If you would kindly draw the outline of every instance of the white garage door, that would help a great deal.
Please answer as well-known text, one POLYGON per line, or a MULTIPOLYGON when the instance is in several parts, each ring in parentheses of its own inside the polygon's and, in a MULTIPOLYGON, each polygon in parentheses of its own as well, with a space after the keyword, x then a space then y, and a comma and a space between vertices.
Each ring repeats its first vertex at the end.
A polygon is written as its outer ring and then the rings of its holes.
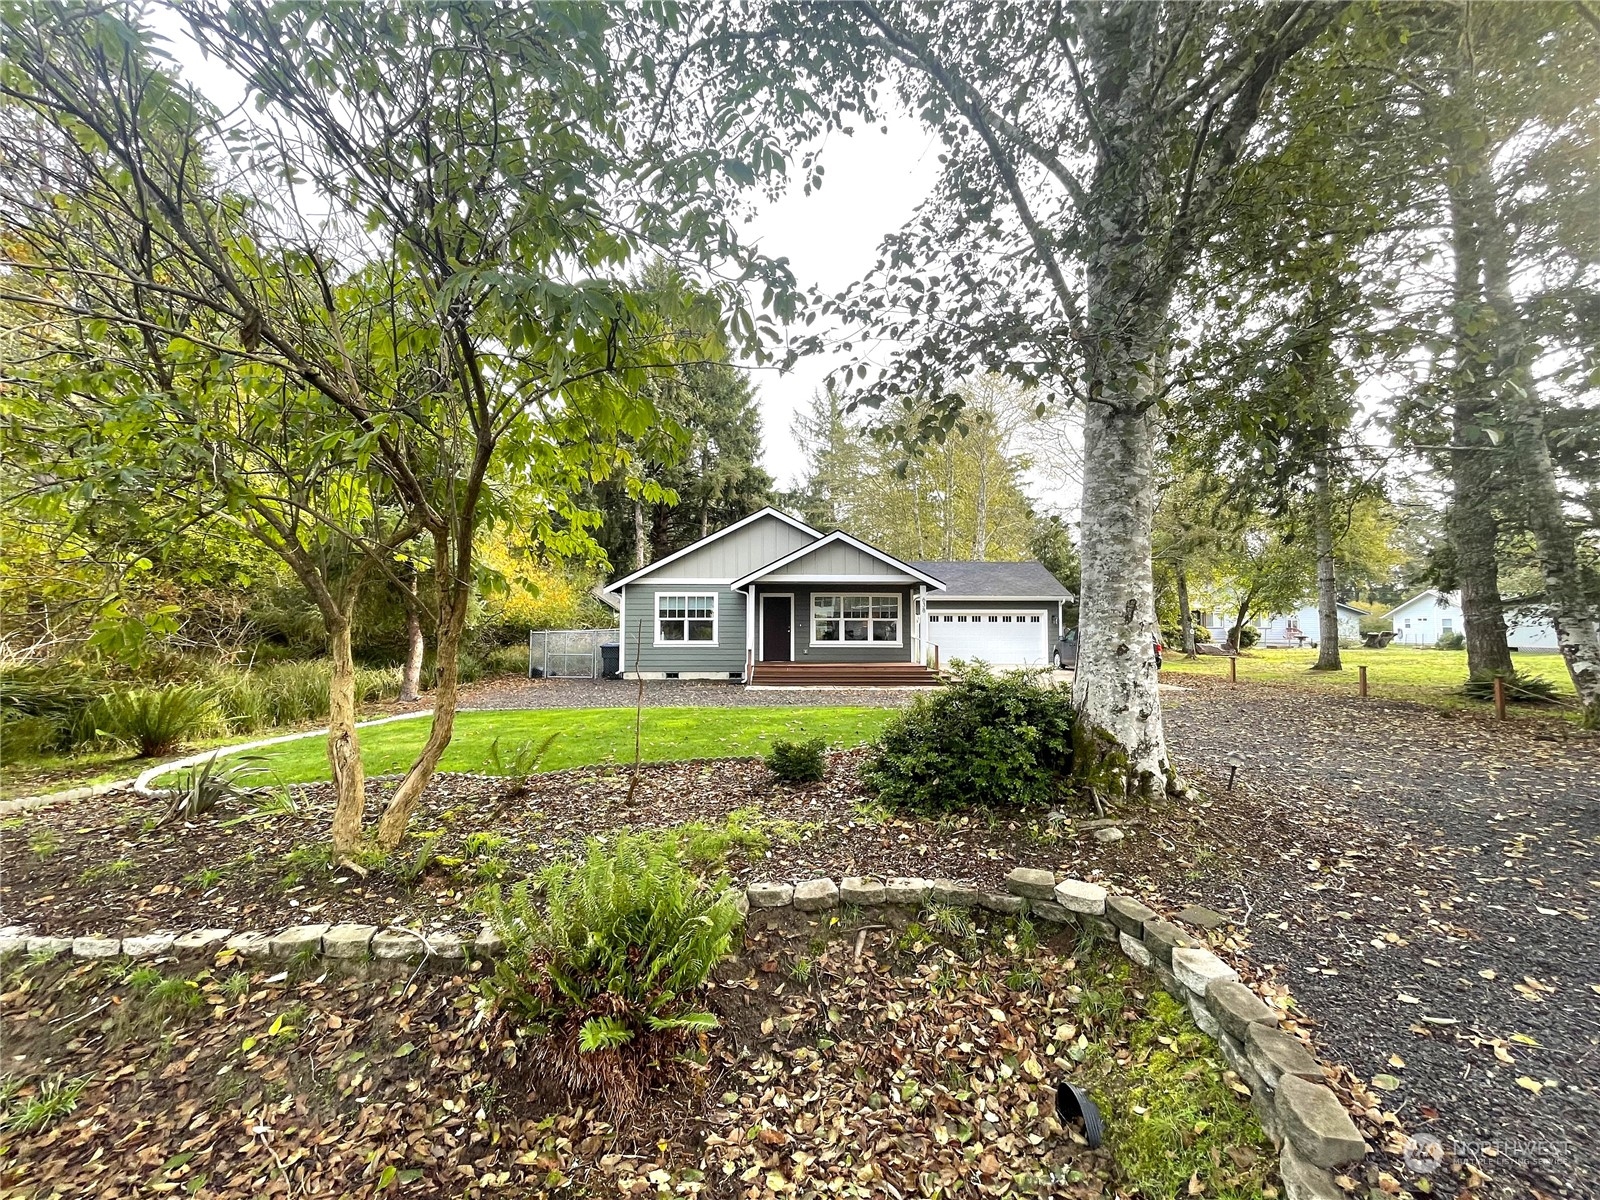
POLYGON ((954 612, 930 612, 928 619, 928 642, 938 646, 941 664, 956 660, 980 660, 993 666, 1042 666, 1048 662, 1048 624, 1045 612, 1001 612, 976 610, 954 612))

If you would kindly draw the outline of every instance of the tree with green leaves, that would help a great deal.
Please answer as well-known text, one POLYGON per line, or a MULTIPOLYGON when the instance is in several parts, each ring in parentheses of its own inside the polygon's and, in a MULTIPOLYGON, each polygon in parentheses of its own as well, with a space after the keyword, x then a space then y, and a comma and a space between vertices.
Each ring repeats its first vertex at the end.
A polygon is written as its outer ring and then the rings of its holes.
MULTIPOLYGON (((427 541, 437 673, 434 714, 427 742, 389 801, 375 833, 381 848, 396 846, 454 730, 460 642, 474 582, 476 531, 513 511, 493 484, 499 471, 542 500, 514 508, 527 536, 556 544, 587 537, 582 486, 626 465, 619 440, 640 435, 656 417, 642 386, 651 373, 704 358, 697 329, 722 327, 724 311, 755 341, 758 330, 738 284, 755 278, 782 292, 788 273, 743 255, 709 180, 722 176, 723 153, 645 139, 649 129, 625 121, 627 88, 652 76, 624 69, 608 11, 407 4, 382 9, 182 0, 176 7, 196 42, 244 78, 258 112, 219 113, 181 84, 147 31, 114 11, 71 3, 19 6, 3 14, 7 175, 0 220, 29 254, 10 257, 8 298, 54 315, 62 352, 91 374, 109 342, 179 411, 200 382, 209 401, 246 407, 240 428, 258 428, 271 404, 291 406, 294 428, 397 515, 381 538, 302 511, 378 564, 414 534, 427 541), (628 274, 645 250, 733 267, 732 276, 688 297, 645 295, 628 274)), ((147 393, 90 387, 108 460, 130 451, 160 463, 175 422, 138 418, 134 438, 120 437, 147 393)), ((356 755, 340 794, 359 813, 356 755)), ((293 542, 261 516, 275 549, 293 542)), ((342 685, 343 636, 329 633, 342 685)))
MULTIPOLYGON (((1108 793, 1153 797, 1174 781, 1164 738, 1154 660, 1150 528, 1156 490, 1155 449, 1174 329, 1172 298, 1209 238, 1238 165, 1259 150, 1251 135, 1282 70, 1340 15, 1338 5, 1097 3, 1062 6, 863 3, 762 5, 709 17, 714 62, 696 80, 730 76, 739 105, 753 95, 783 99, 776 119, 807 136, 879 114, 882 81, 939 133, 943 144, 941 179, 908 227, 884 241, 879 269, 832 306, 850 341, 895 343, 898 351, 877 369, 865 359, 850 370, 855 400, 875 405, 914 395, 939 404, 929 425, 949 427, 961 407, 958 382, 991 371, 1040 388, 1047 399, 1085 406, 1080 648, 1075 697, 1086 731, 1080 765, 1108 793)), ((810 158, 802 164, 813 186, 822 180, 810 158)))

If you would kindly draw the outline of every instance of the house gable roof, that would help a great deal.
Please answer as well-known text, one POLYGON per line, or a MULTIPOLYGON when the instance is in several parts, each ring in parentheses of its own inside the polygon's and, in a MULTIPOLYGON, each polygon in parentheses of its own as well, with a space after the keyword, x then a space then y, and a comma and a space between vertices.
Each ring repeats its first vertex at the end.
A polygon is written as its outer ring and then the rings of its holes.
POLYGON ((802 547, 731 582, 730 587, 737 590, 793 564, 829 546, 841 544, 846 545, 897 570, 907 576, 942 591, 947 587, 941 579, 900 560, 838 529, 819 540, 802 547))
POLYGON ((1073 594, 1039 562, 1032 560, 1012 562, 983 561, 919 560, 909 565, 943 580, 947 586, 947 594, 941 598, 985 599, 1074 600, 1073 594))
POLYGON ((1437 607, 1445 607, 1455 604, 1454 596, 1450 593, 1446 593, 1434 588, 1429 588, 1421 591, 1382 614, 1383 617, 1387 619, 1418 602, 1431 597, 1437 607))
POLYGON ((755 523, 764 518, 774 518, 815 539, 820 539, 823 535, 801 520, 770 506, 766 506, 756 512, 706 536, 646 566, 607 585, 604 590, 608 592, 617 592, 626 586, 690 554, 755 523))

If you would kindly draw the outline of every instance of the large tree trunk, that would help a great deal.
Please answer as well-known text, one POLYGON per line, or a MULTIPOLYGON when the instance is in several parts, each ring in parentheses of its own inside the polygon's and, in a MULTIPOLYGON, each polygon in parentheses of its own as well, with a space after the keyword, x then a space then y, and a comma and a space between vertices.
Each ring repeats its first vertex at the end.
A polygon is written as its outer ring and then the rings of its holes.
POLYGON ((1343 669, 1340 655, 1336 568, 1334 547, 1332 482, 1328 448, 1325 443, 1320 449, 1313 467, 1315 483, 1313 511, 1317 560, 1319 635, 1318 656, 1312 670, 1335 671, 1343 669))
MULTIPOLYGON (((1513 458, 1520 479, 1522 504, 1538 549, 1546 595, 1560 646, 1582 707, 1584 728, 1600 728, 1600 623, 1585 591, 1573 528, 1568 522, 1544 432, 1544 415, 1537 395, 1531 367, 1535 349, 1527 341, 1510 284, 1510 250, 1496 212, 1487 220, 1477 224, 1486 299, 1494 315, 1495 373, 1499 403, 1508 423, 1513 458)), ((1486 172, 1480 183, 1487 197, 1490 181, 1486 172)), ((1489 214, 1489 204, 1485 202, 1478 211, 1489 214)))
POLYGON ((1170 781, 1154 658, 1155 619, 1151 559, 1151 527, 1155 494, 1153 412, 1095 403, 1085 413, 1082 511, 1095 517, 1083 520, 1079 654, 1073 690, 1082 730, 1078 745, 1079 775, 1104 794, 1149 798, 1164 792, 1170 781))
POLYGON ((1177 597, 1180 614, 1180 633, 1183 655, 1188 658, 1196 658, 1193 616, 1190 605, 1186 571, 1180 563, 1175 570, 1177 597))
MULTIPOLYGON (((1497 420, 1482 366, 1476 326, 1481 304, 1479 289, 1480 252, 1472 211, 1471 183, 1465 163, 1458 163, 1452 178, 1450 198, 1454 260, 1452 448, 1449 453, 1452 496, 1446 517, 1446 530, 1453 548, 1463 618, 1469 676, 1481 678, 1510 674, 1513 669, 1499 587, 1497 550, 1498 520, 1495 509, 1498 478, 1495 449, 1482 431, 1497 420)), ((1485 165, 1477 154, 1479 170, 1485 165)))
POLYGON ((407 647, 399 699, 404 702, 414 702, 420 698, 421 678, 425 653, 425 641, 421 617, 421 608, 418 597, 416 572, 413 568, 407 576, 403 600, 406 619, 407 647))
POLYGON ((351 613, 347 610, 328 622, 330 662, 330 702, 327 749, 334 791, 334 810, 332 826, 332 843, 337 852, 346 853, 358 847, 361 841, 364 805, 364 772, 360 754, 352 645, 351 613))

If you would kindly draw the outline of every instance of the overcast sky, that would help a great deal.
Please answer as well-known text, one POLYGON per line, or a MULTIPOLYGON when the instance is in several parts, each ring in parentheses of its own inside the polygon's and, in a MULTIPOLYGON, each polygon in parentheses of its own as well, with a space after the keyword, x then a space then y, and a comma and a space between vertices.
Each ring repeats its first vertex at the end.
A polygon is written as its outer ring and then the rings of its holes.
MULTIPOLYGON (((748 228, 749 236, 769 255, 787 257, 800 285, 835 293, 865 274, 875 261, 879 240, 905 223, 936 181, 940 148, 934 135, 909 115, 891 119, 884 134, 876 124, 849 137, 835 135, 823 149, 824 186, 807 197, 798 178, 789 194, 776 203, 764 206, 748 228)), ((788 431, 793 415, 820 387, 826 374, 844 361, 843 356, 805 358, 787 374, 762 369, 751 373, 760 397, 767 468, 784 487, 793 485, 805 465, 788 431)))

